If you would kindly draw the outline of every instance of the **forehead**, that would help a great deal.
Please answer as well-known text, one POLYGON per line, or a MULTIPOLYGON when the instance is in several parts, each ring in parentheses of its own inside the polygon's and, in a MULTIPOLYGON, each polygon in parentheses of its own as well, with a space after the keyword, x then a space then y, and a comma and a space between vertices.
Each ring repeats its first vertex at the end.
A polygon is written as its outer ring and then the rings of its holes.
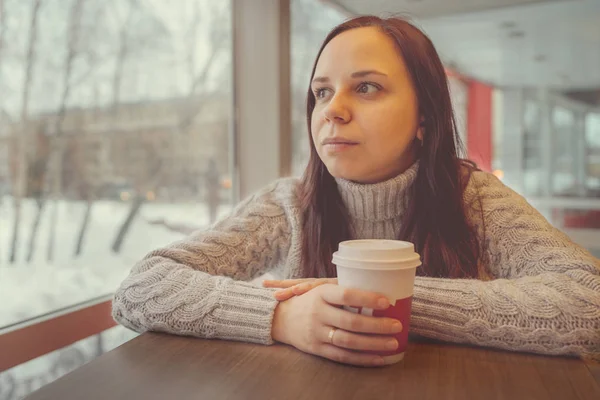
POLYGON ((331 74, 342 72, 352 73, 357 71, 374 69, 392 75, 398 73, 405 74, 405 66, 393 39, 376 27, 363 27, 346 31, 333 38, 325 47, 318 61, 315 76, 327 76, 331 74))

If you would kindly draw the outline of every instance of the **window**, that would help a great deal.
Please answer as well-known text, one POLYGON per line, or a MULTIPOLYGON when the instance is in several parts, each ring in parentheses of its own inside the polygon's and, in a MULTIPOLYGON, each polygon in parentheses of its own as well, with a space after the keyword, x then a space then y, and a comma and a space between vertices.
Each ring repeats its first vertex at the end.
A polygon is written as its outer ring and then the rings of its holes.
POLYGON ((594 193, 591 194, 600 197, 600 112, 596 112, 594 113, 587 113, 585 121, 585 137, 586 167, 586 188, 594 193))
POLYGON ((128 1, 82 0, 60 1, 32 0, 3 2, 4 38, 0 63, 0 147, 13 149, 0 154, 0 327, 113 292, 129 272, 135 262, 154 249, 179 239, 185 234, 167 227, 185 224, 203 227, 210 223, 211 208, 221 215, 230 209, 230 190, 222 189, 220 182, 230 182, 228 128, 231 117, 231 10, 229 1, 185 0, 170 2, 147 0, 128 1), (186 146, 186 162, 201 172, 188 179, 167 179, 178 174, 177 164, 169 162, 178 146, 159 145, 179 142, 186 132, 199 127, 206 135, 206 153, 186 146), (208 191, 220 192, 220 202, 206 204, 208 191), (210 160, 217 166, 210 172, 220 179, 205 179, 210 160))
POLYGON ((524 189, 526 194, 531 195, 537 195, 541 194, 543 182, 541 148, 541 140, 540 111, 539 104, 533 100, 529 99, 525 101, 524 110, 523 152, 523 163, 524 189))
POLYGON ((552 170, 553 174, 552 179, 552 193, 557 195, 568 194, 574 190, 575 178, 575 174, 574 170, 575 162, 574 157, 576 149, 575 148, 577 135, 575 125, 575 117, 573 111, 563 107, 557 106, 552 111, 553 136, 552 141, 553 155, 552 160, 553 166, 552 170))

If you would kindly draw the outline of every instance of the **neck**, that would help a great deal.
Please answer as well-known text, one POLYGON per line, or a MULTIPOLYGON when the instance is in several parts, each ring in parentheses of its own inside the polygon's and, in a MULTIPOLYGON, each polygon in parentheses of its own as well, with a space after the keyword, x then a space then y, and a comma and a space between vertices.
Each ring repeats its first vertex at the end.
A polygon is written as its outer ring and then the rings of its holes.
POLYGON ((404 172, 390 179, 375 184, 361 184, 340 178, 336 178, 338 190, 351 218, 357 238, 395 238, 401 226, 401 221, 408 204, 410 190, 416 177, 418 169, 418 161, 404 172))

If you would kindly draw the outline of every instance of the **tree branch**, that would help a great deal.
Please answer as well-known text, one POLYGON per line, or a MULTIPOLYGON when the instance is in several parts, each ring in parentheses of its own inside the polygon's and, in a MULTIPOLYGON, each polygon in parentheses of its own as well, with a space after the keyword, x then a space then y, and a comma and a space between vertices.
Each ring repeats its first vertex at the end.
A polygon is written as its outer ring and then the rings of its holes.
MULTIPOLYGON (((0 67, 2 62, 3 52, 5 44, 6 24, 6 15, 5 2, 4 0, 0 0, 0 67)), ((0 72, 1 74, 1 69, 0 72)))

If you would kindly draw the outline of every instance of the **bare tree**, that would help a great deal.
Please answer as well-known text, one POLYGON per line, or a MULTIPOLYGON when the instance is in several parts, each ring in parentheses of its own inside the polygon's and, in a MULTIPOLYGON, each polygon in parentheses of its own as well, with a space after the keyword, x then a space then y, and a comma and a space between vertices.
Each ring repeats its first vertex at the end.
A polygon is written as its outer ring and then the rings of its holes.
MULTIPOLYGON (((59 202, 63 197, 63 190, 66 174, 64 164, 70 160, 67 156, 66 150, 65 123, 68 113, 68 105, 72 93, 80 86, 93 77, 93 73, 103 65, 108 57, 98 57, 96 44, 89 42, 102 28, 95 25, 82 29, 84 7, 90 1, 86 0, 73 0, 69 6, 68 27, 65 40, 66 53, 60 64, 60 69, 62 76, 62 90, 58 105, 58 111, 49 125, 47 131, 52 135, 44 135, 50 138, 50 154, 36 155, 31 165, 44 179, 44 189, 36 194, 37 212, 31 227, 27 256, 28 263, 32 260, 35 252, 39 228, 42 216, 49 202, 54 201, 52 212, 50 216, 51 221, 48 239, 48 252, 47 257, 50 262, 53 257, 59 202), (83 66, 87 60, 87 67, 83 66)), ((102 7, 104 3, 98 2, 100 8, 93 10, 86 6, 88 14, 93 13, 96 17, 103 12, 102 7)), ((83 123, 76 126, 71 122, 71 130, 83 130, 83 123)))
MULTIPOLYGON (((128 40, 130 26, 133 15, 136 9, 136 0, 128 0, 129 7, 126 18, 119 30, 119 47, 117 52, 116 65, 112 80, 112 102, 110 112, 110 122, 109 135, 114 130, 119 108, 121 84, 124 70, 131 46, 128 40)), ((88 181, 85 196, 86 204, 86 208, 83 216, 75 246, 74 256, 76 257, 81 254, 86 234, 89 228, 91 216, 97 188, 94 182, 88 181)), ((108 142, 104 139, 103 146, 107 146, 108 142)), ((103 138, 108 139, 106 133, 103 138)))
MULTIPOLYGON (((85 176, 82 180, 83 194, 86 201, 86 207, 82 221, 77 238, 74 253, 74 258, 82 254, 83 246, 90 222, 92 212, 92 208, 98 188, 93 180, 85 176)), ((94 109, 98 110, 98 90, 96 86, 94 89, 94 109)))
MULTIPOLYGON (((210 73, 222 50, 227 38, 227 33, 222 28, 228 25, 223 23, 225 15, 212 19, 210 36, 211 47, 210 52, 199 71, 196 65, 196 37, 201 21, 201 16, 197 2, 194 2, 194 11, 188 32, 189 38, 186 61, 190 82, 185 100, 178 116, 178 120, 173 130, 174 138, 186 133, 193 124, 196 117, 202 109, 203 104, 209 96, 206 86, 210 73)), ((161 186, 165 178, 163 166, 164 162, 161 149, 155 148, 149 148, 151 164, 149 168, 149 179, 139 185, 144 189, 137 193, 132 202, 128 213, 117 232, 111 248, 114 253, 119 253, 131 226, 146 200, 145 193, 150 190, 154 191, 161 186)))
POLYGON ((22 212, 22 202, 26 194, 28 171, 28 154, 27 154, 29 123, 29 99, 33 78, 33 69, 36 62, 36 44, 37 40, 39 11, 41 7, 43 0, 34 0, 30 19, 27 52, 25 63, 26 68, 23 89, 23 95, 21 107, 21 130, 18 139, 18 159, 16 183, 16 188, 14 196, 14 205, 15 213, 11 248, 10 261, 12 263, 16 262, 22 212))
MULTIPOLYGON (((72 87, 71 83, 74 64, 80 53, 79 46, 82 11, 86 0, 74 0, 70 10, 69 23, 69 28, 67 36, 67 51, 64 64, 63 87, 60 101, 60 105, 51 142, 50 169, 51 173, 49 181, 50 193, 50 197, 53 202, 53 206, 51 216, 47 252, 47 260, 52 261, 54 257, 54 245, 55 241, 59 200, 62 196, 62 181, 64 154, 65 145, 63 124, 72 87)), ((41 213, 43 206, 39 208, 38 217, 41 213)), ((32 238, 35 238, 36 231, 32 233, 32 238)), ((32 239, 33 246, 36 240, 32 239)))
POLYGON ((45 137, 43 130, 45 125, 35 127, 34 137, 34 141, 32 145, 33 151, 33 156, 28 162, 28 178, 27 193, 36 200, 37 209, 37 213, 32 225, 26 260, 29 263, 32 259, 34 254, 36 234, 38 230, 45 204, 44 195, 44 185, 48 160, 48 154, 42 149, 43 145, 42 142, 45 137))
MULTIPOLYGON (((143 8, 137 0, 129 0, 127 14, 122 22, 113 7, 114 17, 118 22, 118 49, 116 55, 116 59, 114 72, 112 76, 111 87, 112 99, 110 109, 108 135, 103 136, 103 148, 108 147, 110 136, 116 131, 121 102, 121 97, 122 83, 126 67, 129 59, 145 51, 153 46, 160 46, 158 39, 164 34, 164 28, 147 9, 143 8), (132 28, 135 24, 133 23, 135 15, 140 15, 149 21, 156 22, 154 32, 159 37, 150 38, 146 36, 142 36, 132 28)), ((89 224, 97 188, 92 185, 90 189, 91 193, 86 200, 86 208, 80 229, 74 254, 77 256, 81 254, 82 248, 86 233, 89 228, 89 224)))
POLYGON ((119 46, 117 54, 116 65, 112 81, 112 100, 111 113, 113 124, 117 115, 121 91, 121 84, 125 65, 132 49, 133 43, 130 43, 130 34, 131 22, 137 7, 136 1, 130 0, 129 3, 129 7, 127 15, 119 30, 119 46))
MULTIPOLYGON (((6 15, 5 2, 4 0, 0 0, 0 83, 2 79, 2 74, 3 56, 5 43, 6 27, 6 15)), ((2 129, 3 115, 4 110, 0 102, 0 129, 2 129)), ((2 205, 3 199, 0 195, 0 208, 2 205)), ((2 247, 0 247, 1 252, 2 247)), ((2 90, 1 86, 0 90, 2 90)))
POLYGON ((0 65, 1 65, 3 58, 3 52, 5 45, 6 25, 7 27, 6 20, 7 20, 6 15, 5 1, 4 0, 0 0, 0 65))

